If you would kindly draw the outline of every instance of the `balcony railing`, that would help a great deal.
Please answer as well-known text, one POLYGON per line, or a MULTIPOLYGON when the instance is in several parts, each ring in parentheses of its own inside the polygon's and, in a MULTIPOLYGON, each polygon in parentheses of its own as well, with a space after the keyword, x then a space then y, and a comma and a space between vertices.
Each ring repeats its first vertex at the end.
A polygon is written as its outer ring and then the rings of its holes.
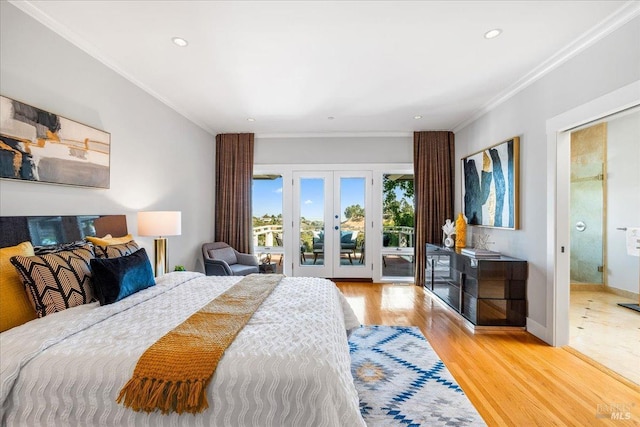
MULTIPOLYGON (((415 232, 413 227, 402 226, 383 227, 383 246, 414 248, 414 236, 415 232)), ((253 227, 253 243, 254 247, 277 247, 282 246, 282 239, 283 227, 279 223, 272 225, 266 225, 253 227)), ((321 230, 314 227, 301 232, 310 234, 321 230)))
POLYGON ((389 227, 383 227, 383 246, 386 247, 390 246, 395 247, 401 247, 414 248, 414 228, 406 226, 391 226, 389 227))
POLYGON ((278 242, 282 235, 283 231, 282 225, 278 224, 268 225, 253 227, 253 243, 254 247, 265 247, 282 246, 281 242, 278 242), (260 236, 264 236, 264 240, 261 242, 260 236))

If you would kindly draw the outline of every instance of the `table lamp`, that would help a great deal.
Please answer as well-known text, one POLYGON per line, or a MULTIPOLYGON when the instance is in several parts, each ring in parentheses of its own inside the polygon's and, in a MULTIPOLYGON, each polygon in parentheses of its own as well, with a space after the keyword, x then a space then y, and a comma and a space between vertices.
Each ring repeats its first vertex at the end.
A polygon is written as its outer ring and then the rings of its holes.
POLYGON ((170 236, 181 235, 181 211, 146 211, 144 212, 138 212, 138 235, 143 236, 151 236, 155 237, 155 277, 163 276, 168 270, 167 241, 166 236, 170 236))

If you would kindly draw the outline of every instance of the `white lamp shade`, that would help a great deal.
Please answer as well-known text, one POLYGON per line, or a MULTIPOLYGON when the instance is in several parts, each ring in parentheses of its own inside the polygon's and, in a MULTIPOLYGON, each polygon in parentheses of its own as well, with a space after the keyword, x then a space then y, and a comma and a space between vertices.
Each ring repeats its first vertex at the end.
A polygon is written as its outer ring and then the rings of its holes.
POLYGON ((143 236, 170 236, 181 235, 181 211, 147 211, 145 212, 138 212, 138 235, 143 236))

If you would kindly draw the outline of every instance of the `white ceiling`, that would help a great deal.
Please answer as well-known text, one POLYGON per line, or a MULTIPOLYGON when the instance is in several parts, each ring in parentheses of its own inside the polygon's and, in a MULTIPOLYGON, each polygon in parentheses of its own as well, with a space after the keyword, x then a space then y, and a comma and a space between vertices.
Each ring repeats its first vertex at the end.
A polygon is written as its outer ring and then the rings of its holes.
POLYGON ((415 130, 454 129, 526 85, 639 12, 639 1, 224 1, 45 1, 11 2, 210 132, 254 132, 260 135, 330 133, 407 133, 415 130), (494 40, 483 39, 484 32, 501 27, 503 34, 494 40), (189 40, 189 47, 179 48, 170 41, 175 35, 189 40))

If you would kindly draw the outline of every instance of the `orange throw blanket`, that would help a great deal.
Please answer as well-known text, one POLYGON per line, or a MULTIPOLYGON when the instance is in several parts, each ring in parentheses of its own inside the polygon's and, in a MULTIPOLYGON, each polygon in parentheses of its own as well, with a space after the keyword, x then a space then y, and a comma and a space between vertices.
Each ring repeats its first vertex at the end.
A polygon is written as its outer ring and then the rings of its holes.
POLYGON ((225 351, 261 304, 282 279, 282 275, 255 275, 247 276, 191 316, 148 348, 139 359, 132 377, 120 392, 117 401, 136 411, 152 412, 158 409, 165 414, 174 411, 180 414, 184 412, 194 413, 201 412, 208 408, 206 389, 225 351))

